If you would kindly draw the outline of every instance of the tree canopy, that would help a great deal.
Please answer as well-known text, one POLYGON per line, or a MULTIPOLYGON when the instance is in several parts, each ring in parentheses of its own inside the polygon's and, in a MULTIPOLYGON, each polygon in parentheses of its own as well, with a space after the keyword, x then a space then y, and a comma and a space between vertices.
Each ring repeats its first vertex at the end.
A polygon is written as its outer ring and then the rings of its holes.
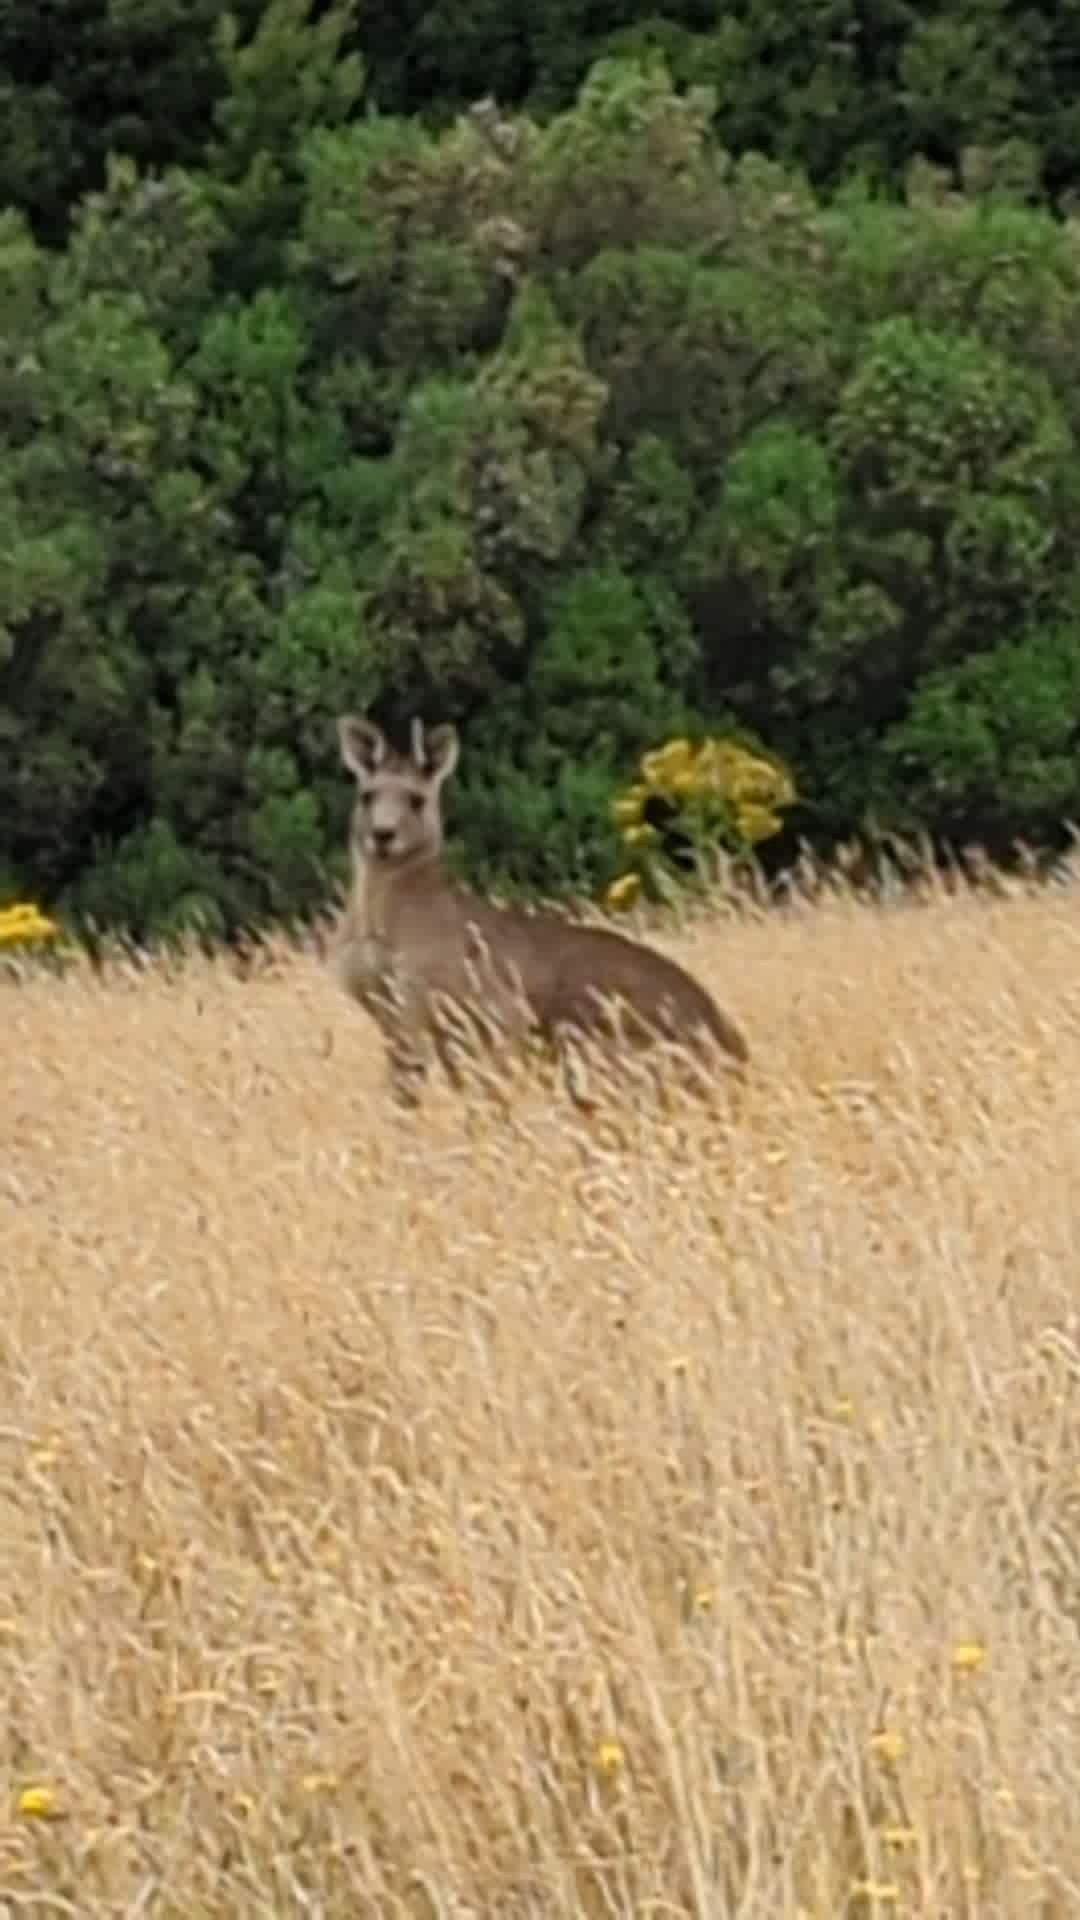
POLYGON ((522 890, 600 889, 620 870, 611 804, 646 751, 669 738, 737 733, 790 766, 800 798, 790 829, 828 840, 872 821, 1002 847, 1080 816, 1077 389, 1072 367, 1080 314, 1080 231, 1066 198, 1080 16, 974 0, 935 9, 766 1, 645 16, 629 5, 386 9, 165 0, 56 1, 0 13, 0 892, 143 932, 199 920, 222 929, 315 906, 341 869, 347 789, 335 760, 334 714, 362 706, 396 729, 415 711, 463 725, 466 752, 451 798, 455 852, 479 879, 522 890))

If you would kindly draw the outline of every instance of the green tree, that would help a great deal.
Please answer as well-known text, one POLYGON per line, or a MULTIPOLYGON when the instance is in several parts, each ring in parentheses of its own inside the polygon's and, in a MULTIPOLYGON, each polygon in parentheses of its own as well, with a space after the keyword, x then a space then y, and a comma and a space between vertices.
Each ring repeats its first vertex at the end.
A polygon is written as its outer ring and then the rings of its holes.
MULTIPOLYGON (((0 773, 0 870, 5 888, 144 930, 194 920, 224 929, 320 903, 343 862, 348 793, 335 757, 334 714, 367 706, 400 737, 413 713, 461 722, 468 750, 452 796, 453 854, 479 878, 546 892, 604 887, 620 868, 609 808, 645 748, 667 738, 741 735, 783 755, 801 796, 790 829, 845 835, 866 816, 951 833, 1049 833, 1072 797, 1070 765, 1080 426, 1073 366, 1080 265, 1072 224, 1031 206, 1033 172, 1020 147, 967 151, 959 179, 912 166, 903 201, 853 185, 827 202, 777 160, 721 148, 708 90, 676 87, 662 58, 603 59, 544 122, 489 102, 423 123, 356 111, 360 78, 349 11, 281 0, 219 31, 197 165, 138 165, 122 144, 70 219, 64 247, 46 248, 17 211, 0 216, 0 773)), ((720 23, 679 18, 680 35, 797 48, 763 0, 720 23)), ((556 8, 528 28, 551 33, 552 74, 593 34, 635 28, 631 10, 574 24, 556 8)), ((859 52, 879 78, 914 24, 895 15, 889 45, 859 52)), ((846 32, 841 1, 808 10, 812 30, 846 32)), ((658 29, 651 39, 682 60, 688 42, 658 29)))
POLYGON ((902 721, 890 730, 885 742, 884 763, 890 786, 890 810, 901 822, 1004 852, 1017 837, 1052 842, 1066 821, 1080 821, 1080 635, 1074 622, 1038 627, 931 674, 921 682, 902 721))
POLYGON ((0 11, 0 201, 25 211, 41 238, 61 243, 81 195, 104 184, 107 155, 114 154, 153 171, 198 164, 209 136, 213 106, 225 86, 215 35, 227 10, 243 32, 259 18, 259 0, 189 0, 10 0, 0 11))
POLYGON ((317 6, 314 0, 272 0, 258 11, 248 38, 235 12, 222 13, 213 38, 223 82, 212 110, 213 133, 207 141, 204 156, 210 196, 227 223, 230 239, 227 279, 230 285, 251 291, 280 274, 282 249, 292 240, 303 195, 302 146, 311 131, 337 128, 352 116, 364 94, 364 66, 357 52, 345 50, 354 28, 354 0, 340 0, 328 7, 317 6))

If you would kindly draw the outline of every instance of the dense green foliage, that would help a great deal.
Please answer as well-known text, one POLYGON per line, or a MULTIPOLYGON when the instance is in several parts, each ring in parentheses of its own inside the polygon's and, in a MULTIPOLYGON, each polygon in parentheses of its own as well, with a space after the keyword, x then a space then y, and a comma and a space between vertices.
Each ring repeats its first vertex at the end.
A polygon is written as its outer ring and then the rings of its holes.
POLYGON ((413 711, 462 723, 466 748, 451 804, 460 857, 483 882, 548 891, 604 887, 621 869, 610 805, 644 750, 674 735, 734 730, 784 757, 801 795, 791 828, 826 838, 874 822, 1003 845, 1080 817, 1079 395, 1072 370, 1080 320, 1079 229, 1037 202, 1026 150, 989 145, 966 156, 962 190, 910 158, 1021 131, 1060 176, 1071 132, 1059 87, 1080 22, 1059 11, 1055 34, 989 0, 932 11, 880 6, 871 59, 847 3, 679 8, 648 30, 666 52, 598 60, 572 95, 590 53, 646 35, 630 6, 533 10, 422 8, 354 18, 349 6, 110 0, 79 7, 0 8, 0 188, 0 629, 0 891, 143 931, 199 916, 220 927, 316 905, 341 869, 347 787, 336 761, 334 714, 363 706, 399 730, 413 711), (534 108, 449 110, 494 85, 534 108), (902 196, 866 183, 907 173, 902 196), (845 158, 865 171, 833 191, 845 158))
POLYGON ((318 44, 359 58, 367 77, 367 99, 383 113, 421 116, 439 126, 484 95, 542 117, 570 106, 590 66, 606 56, 661 52, 677 86, 706 85, 713 91, 713 131, 730 152, 757 150, 784 165, 803 168, 817 187, 832 187, 856 170, 898 186, 914 153, 951 166, 965 148, 1020 142, 1038 157, 1051 192, 1075 187, 1080 124, 1080 9, 1074 0, 932 0, 724 0, 665 0, 661 8, 634 0, 469 0, 319 0, 64 0, 5 0, 0 7, 0 201, 21 207, 49 237, 59 236, 79 195, 99 184, 110 151, 156 168, 207 164, 253 131, 251 79, 274 97, 260 133, 288 126, 282 107, 304 103, 318 44), (237 105, 236 49, 258 30, 259 47, 237 105))

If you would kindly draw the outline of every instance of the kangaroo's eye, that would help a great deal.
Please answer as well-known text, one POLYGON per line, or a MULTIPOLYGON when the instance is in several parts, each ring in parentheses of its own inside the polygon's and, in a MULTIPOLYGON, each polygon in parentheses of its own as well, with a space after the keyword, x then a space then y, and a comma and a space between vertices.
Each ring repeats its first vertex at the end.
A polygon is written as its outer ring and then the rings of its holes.
POLYGON ((365 790, 360 792, 359 797, 359 803, 365 810, 370 808, 372 801, 372 792, 365 790))
POLYGON ((418 813, 423 809, 424 803, 424 796, 420 793, 412 793, 410 796, 410 805, 413 812, 418 813))

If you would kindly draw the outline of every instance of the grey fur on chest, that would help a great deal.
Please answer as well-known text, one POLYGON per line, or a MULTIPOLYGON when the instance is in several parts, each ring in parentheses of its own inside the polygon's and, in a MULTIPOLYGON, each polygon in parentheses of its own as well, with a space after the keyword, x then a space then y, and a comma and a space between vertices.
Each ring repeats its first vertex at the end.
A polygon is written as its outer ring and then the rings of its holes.
POLYGON ((392 997, 395 985, 400 980, 400 967, 395 962, 393 951, 383 935, 369 931, 361 932, 353 930, 340 947, 337 958, 337 971, 342 984, 347 992, 375 1014, 383 1007, 388 995, 392 997))

